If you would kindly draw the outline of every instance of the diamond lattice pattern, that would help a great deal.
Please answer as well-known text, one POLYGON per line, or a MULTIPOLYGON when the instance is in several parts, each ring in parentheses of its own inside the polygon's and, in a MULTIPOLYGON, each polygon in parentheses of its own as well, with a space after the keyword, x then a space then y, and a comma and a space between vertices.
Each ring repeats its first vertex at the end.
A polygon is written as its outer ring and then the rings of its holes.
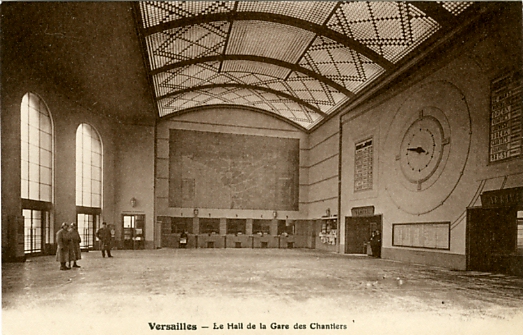
MULTIPOLYGON (((414 52, 442 28, 441 24, 409 2, 354 1, 350 2, 320 1, 187 1, 154 2, 139 2, 142 25, 150 72, 158 105, 160 117, 197 107, 215 104, 233 104, 252 107, 284 117, 305 128, 309 129, 380 78, 414 52)), ((471 2, 438 2, 429 6, 439 6, 455 16, 463 15, 475 3, 471 2)))

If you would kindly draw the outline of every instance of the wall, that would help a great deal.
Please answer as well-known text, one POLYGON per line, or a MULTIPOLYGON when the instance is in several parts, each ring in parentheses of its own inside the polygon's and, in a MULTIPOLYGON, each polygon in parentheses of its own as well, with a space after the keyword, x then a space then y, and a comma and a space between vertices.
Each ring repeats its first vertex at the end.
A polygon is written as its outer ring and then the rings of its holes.
MULTIPOLYGON (((300 143, 299 196, 299 211, 283 210, 277 210, 277 219, 298 219, 307 217, 307 213, 304 207, 306 191, 302 185, 307 185, 306 157, 305 153, 307 146, 307 137, 304 132, 281 120, 255 111, 230 107, 215 107, 171 117, 158 122, 156 142, 157 148, 156 169, 156 216, 192 217, 194 208, 169 207, 169 129, 181 129, 214 132, 299 139, 300 143)), ((199 207, 199 217, 273 219, 273 209, 227 209, 205 208, 199 207)))
MULTIPOLYGON (((489 133, 490 81, 510 69, 521 69, 521 6, 512 6, 512 11, 497 14, 506 24, 485 21, 462 39, 457 39, 443 50, 428 64, 409 74, 408 78, 391 89, 342 115, 342 168, 341 217, 350 216, 352 207, 363 206, 375 206, 376 214, 383 214, 383 248, 382 257, 405 261, 430 264, 464 270, 466 263, 465 250, 466 208, 480 205, 479 195, 485 190, 513 187, 523 185, 523 165, 521 159, 495 164, 488 164, 489 133), (450 250, 437 250, 392 246, 392 224, 397 223, 426 223, 431 222, 450 222, 450 250), (427 116, 439 119, 445 136, 434 149, 435 160, 421 163, 420 158, 412 155, 408 158, 406 146, 412 141, 410 154, 416 149, 415 134, 408 131, 408 126, 427 116), (374 146, 373 163, 373 186, 371 190, 355 192, 354 187, 355 143, 372 137, 374 146), (505 22, 515 22, 511 26, 505 22)), ((344 226, 340 233, 342 250, 344 250, 344 226)), ((427 125, 431 129, 437 129, 435 125, 427 125)))
MULTIPOLYGON (((1 190, 3 241, 8 229, 8 217, 21 216, 20 170, 20 104, 25 93, 32 92, 40 96, 46 104, 52 116, 54 132, 54 197, 51 218, 56 232, 61 222, 76 222, 75 179, 76 130, 79 124, 87 123, 94 127, 100 135, 103 148, 103 194, 102 219, 110 223, 120 223, 120 212, 127 209, 128 194, 138 189, 147 191, 142 203, 152 226, 153 195, 154 141, 153 126, 140 126, 117 122, 115 117, 120 111, 99 108, 99 101, 85 91, 79 90, 75 78, 81 77, 86 81, 93 80, 93 71, 83 74, 83 64, 63 61, 71 54, 66 47, 73 45, 78 56, 87 58, 90 64, 106 64, 104 59, 89 55, 78 47, 84 45, 74 38, 65 39, 62 33, 44 35, 43 27, 51 28, 49 21, 59 24, 63 21, 55 21, 61 14, 53 12, 53 7, 24 4, 19 6, 2 6, 3 17, 2 22, 1 129, 2 181, 1 190), (136 134, 140 134, 136 152, 128 145, 136 134), (74 96, 73 91, 84 95, 81 103, 74 96), (58 80, 63 73, 69 82, 58 80)), ((74 12, 63 19, 69 23, 79 18, 83 8, 73 6, 74 12)), ((114 68, 97 71, 94 77, 104 79, 114 68)), ((63 27, 58 24, 52 27, 62 29, 74 36, 67 28, 74 29, 83 27, 76 22, 77 26, 63 27)), ((104 98, 113 102, 122 95, 105 94, 104 98)), ((127 16, 121 19, 131 27, 131 33, 136 34, 127 16)), ((128 106, 129 101, 116 101, 116 106, 128 106)), ((101 82, 89 82, 91 89, 96 88, 101 82)), ((3 249, 12 249, 13 245, 2 245, 3 249)), ((140 113, 147 114, 144 108, 136 108, 140 113)), ((128 92, 124 87, 113 91, 128 92)), ((110 37, 104 36, 99 39, 105 41, 110 37)), ((154 236, 147 236, 151 243, 154 236)), ((125 58, 117 61, 125 63, 125 58)), ((128 110, 131 115, 136 111, 128 110)), ((97 10, 104 10, 95 6, 97 10)))
POLYGON ((145 248, 151 248, 158 247, 154 243, 155 237, 155 233, 161 234, 161 232, 155 232, 154 221, 154 132, 154 127, 139 125, 127 125, 124 127, 119 127, 116 134, 118 139, 115 163, 119 173, 116 175, 115 206, 119 211, 114 213, 112 220, 117 226, 116 236, 121 236, 122 221, 121 214, 139 215, 145 214, 145 248), (136 202, 135 207, 132 207, 131 198, 135 198, 136 202))

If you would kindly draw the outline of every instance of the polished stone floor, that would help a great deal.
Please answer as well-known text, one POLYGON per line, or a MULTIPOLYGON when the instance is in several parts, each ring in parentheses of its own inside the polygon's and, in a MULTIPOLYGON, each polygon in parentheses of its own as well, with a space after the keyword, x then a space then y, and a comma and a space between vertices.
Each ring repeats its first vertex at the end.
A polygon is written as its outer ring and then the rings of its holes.
POLYGON ((456 271, 360 256, 342 255, 303 249, 159 249, 161 250, 113 251, 114 258, 102 258, 99 252, 82 253, 81 269, 58 271, 59 265, 51 256, 29 258, 26 263, 3 263, 2 268, 2 334, 146 334, 157 332, 201 334, 438 334, 523 334, 523 278, 485 273, 456 271))

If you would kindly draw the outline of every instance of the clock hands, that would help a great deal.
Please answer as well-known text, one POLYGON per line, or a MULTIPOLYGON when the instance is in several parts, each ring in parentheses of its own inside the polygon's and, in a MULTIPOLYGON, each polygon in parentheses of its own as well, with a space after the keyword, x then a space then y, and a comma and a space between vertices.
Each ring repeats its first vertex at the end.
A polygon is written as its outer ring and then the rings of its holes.
POLYGON ((421 147, 417 146, 419 147, 413 148, 407 148, 408 151, 412 151, 417 153, 419 154, 423 153, 427 153, 428 155, 428 152, 421 147))

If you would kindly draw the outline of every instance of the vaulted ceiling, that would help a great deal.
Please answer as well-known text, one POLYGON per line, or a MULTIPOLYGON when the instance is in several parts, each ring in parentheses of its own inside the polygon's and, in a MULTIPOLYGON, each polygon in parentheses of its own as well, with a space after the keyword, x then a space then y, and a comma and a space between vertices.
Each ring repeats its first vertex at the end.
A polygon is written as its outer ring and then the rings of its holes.
POLYGON ((305 130, 309 130, 381 80, 393 74, 439 39, 447 35, 481 10, 481 4, 470 2, 397 2, 273 1, 176 1, 172 2, 135 2, 135 11, 149 78, 156 101, 159 117, 167 117, 210 105, 235 105, 246 106, 287 119, 305 130))

